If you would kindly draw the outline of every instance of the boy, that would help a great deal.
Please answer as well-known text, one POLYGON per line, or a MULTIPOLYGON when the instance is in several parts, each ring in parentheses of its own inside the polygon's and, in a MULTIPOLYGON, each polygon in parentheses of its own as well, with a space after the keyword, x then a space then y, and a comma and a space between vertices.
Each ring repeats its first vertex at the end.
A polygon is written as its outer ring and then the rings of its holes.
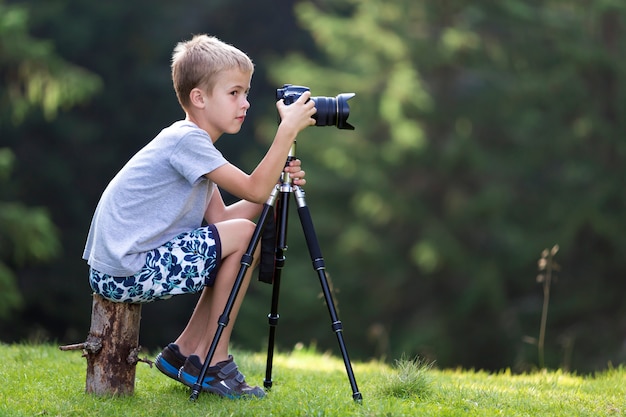
MULTIPOLYGON (((308 92, 289 106, 278 100, 277 105, 281 120, 275 138, 266 155, 250 175, 231 165, 213 145, 223 133, 233 134, 239 132, 250 104, 247 99, 254 67, 252 62, 243 52, 213 37, 198 35, 189 41, 179 43, 174 50, 171 67, 174 90, 187 117, 164 129, 128 162, 105 189, 93 217, 83 256, 90 266, 90 285, 95 292, 114 302, 144 303, 185 293, 202 292, 192 316, 182 333, 157 356, 156 366, 164 374, 190 387, 196 382, 218 325, 218 318, 223 311, 255 226, 252 221, 259 213, 284 169, 297 185, 303 185, 305 174, 297 160, 285 165, 291 145, 301 130, 316 123, 312 117, 316 110, 308 92), (243 200, 226 207, 218 186, 243 200)), ((229 325, 225 327, 202 386, 202 390, 232 398, 247 396, 264 397, 263 388, 248 386, 228 351, 231 332, 252 272, 249 268, 232 311, 229 325)))

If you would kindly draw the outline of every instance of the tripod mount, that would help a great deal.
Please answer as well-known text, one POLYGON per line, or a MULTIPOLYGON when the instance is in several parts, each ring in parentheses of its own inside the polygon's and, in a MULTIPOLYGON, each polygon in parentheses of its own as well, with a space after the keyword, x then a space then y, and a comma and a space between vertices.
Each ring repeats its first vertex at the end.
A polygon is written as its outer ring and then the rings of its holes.
MULTIPOLYGON (((283 172, 279 182, 273 190, 263 208, 245 253, 242 257, 239 271, 223 312, 218 321, 218 327, 197 380, 192 389, 190 400, 194 401, 198 398, 203 381, 224 329, 228 325, 231 312, 247 271, 253 264, 253 255, 264 234, 266 227, 272 226, 275 233, 271 238, 274 243, 274 260, 270 271, 260 271, 259 280, 273 284, 270 312, 268 316, 269 332, 266 371, 264 386, 268 391, 272 386, 272 370, 276 330, 279 319, 278 309, 281 275, 285 262, 284 252, 287 248, 286 240, 288 220, 289 196, 294 195, 301 224, 314 270, 317 272, 330 317, 332 330, 336 335, 352 391, 352 397, 357 402, 362 402, 362 394, 359 392, 343 336, 343 325, 338 316, 326 273, 326 268, 314 227, 309 208, 306 203, 304 190, 293 183, 288 173, 283 172)), ((288 155, 287 164, 295 159, 296 143, 295 140, 288 155)))

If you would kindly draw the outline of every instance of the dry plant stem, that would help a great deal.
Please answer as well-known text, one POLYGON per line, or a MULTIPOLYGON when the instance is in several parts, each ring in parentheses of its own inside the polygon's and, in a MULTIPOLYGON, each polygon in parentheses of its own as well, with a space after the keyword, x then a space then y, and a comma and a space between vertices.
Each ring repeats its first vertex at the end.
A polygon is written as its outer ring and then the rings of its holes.
POLYGON ((551 250, 545 249, 542 253, 541 259, 539 261, 539 270, 546 272, 539 275, 543 284, 543 296, 544 294, 539 339, 537 344, 538 348, 539 368, 545 368, 545 352, 544 348, 545 344, 545 336, 547 324, 547 317, 549 304, 551 283, 553 270, 558 270, 558 265, 553 261, 554 256, 558 251, 559 247, 558 245, 554 245, 551 250))
POLYGON ((545 367, 544 351, 545 337, 548 310, 550 293, 551 271, 550 261, 548 261, 547 270, 546 276, 543 283, 543 291, 544 295, 542 313, 538 346, 539 364, 541 368, 545 367))

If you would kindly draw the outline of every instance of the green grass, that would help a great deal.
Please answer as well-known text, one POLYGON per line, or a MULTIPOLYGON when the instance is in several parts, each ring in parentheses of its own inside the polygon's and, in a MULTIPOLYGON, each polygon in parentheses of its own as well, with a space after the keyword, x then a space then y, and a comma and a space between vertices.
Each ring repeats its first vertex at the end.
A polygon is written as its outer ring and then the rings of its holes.
MULTIPOLYGON (((343 363, 340 358, 304 349, 275 355, 273 372, 274 386, 266 398, 261 400, 227 400, 203 393, 196 402, 189 402, 189 390, 143 363, 138 364, 134 396, 120 398, 98 397, 84 393, 86 362, 77 351, 63 352, 53 345, 0 345, 0 416, 264 416, 515 416, 626 416, 626 370, 623 366, 590 376, 583 376, 555 371, 516 375, 506 371, 497 373, 457 370, 438 370, 425 363, 403 359, 390 366, 379 362, 353 363, 356 379, 363 396, 362 404, 355 403, 343 363)), ((237 361, 250 383, 261 385, 265 370, 265 353, 235 352, 237 361)))

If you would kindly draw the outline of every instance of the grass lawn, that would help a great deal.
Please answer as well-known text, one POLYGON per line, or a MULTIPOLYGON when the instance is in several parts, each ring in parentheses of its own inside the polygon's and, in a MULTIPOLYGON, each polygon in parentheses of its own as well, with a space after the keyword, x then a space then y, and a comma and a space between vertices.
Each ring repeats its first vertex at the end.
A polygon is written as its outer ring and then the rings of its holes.
MULTIPOLYGON (((363 396, 362 404, 355 403, 343 363, 340 358, 304 349, 275 355, 273 374, 274 386, 266 398, 261 400, 227 400, 203 392, 195 403, 189 401, 189 389, 166 377, 144 363, 138 364, 134 396, 120 398, 100 397, 84 394, 86 362, 79 351, 61 352, 56 345, 0 345, 0 416, 264 416, 475 416, 626 416, 626 367, 622 366, 594 375, 584 376, 553 371, 514 375, 509 372, 491 373, 461 370, 440 370, 411 361, 399 361, 392 366, 377 362, 353 363, 356 379, 363 396)), ((265 370, 265 353, 234 352, 236 359, 249 384, 262 385, 265 370)))

